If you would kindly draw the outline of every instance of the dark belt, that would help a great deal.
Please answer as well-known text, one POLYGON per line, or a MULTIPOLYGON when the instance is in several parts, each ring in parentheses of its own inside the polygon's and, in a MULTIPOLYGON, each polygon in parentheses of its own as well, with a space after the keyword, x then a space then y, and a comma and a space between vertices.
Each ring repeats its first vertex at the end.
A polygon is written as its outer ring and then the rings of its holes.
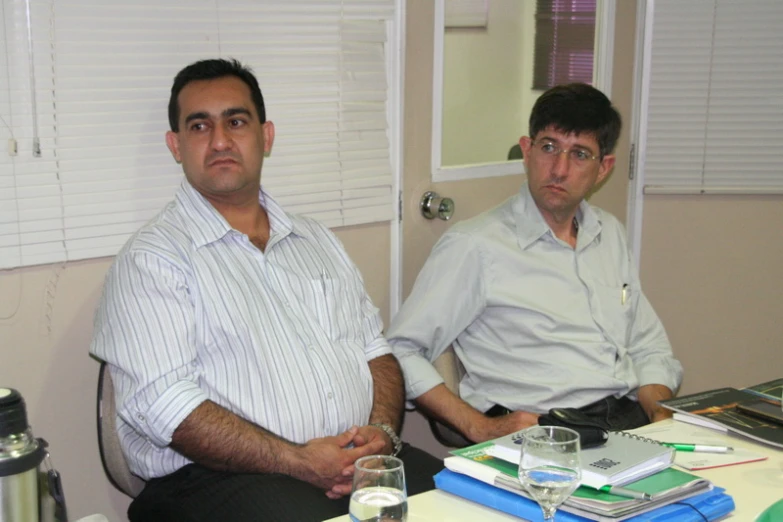
POLYGON ((512 412, 511 410, 503 406, 499 405, 496 405, 491 408, 485 412, 485 415, 489 417, 498 417, 506 415, 512 412))

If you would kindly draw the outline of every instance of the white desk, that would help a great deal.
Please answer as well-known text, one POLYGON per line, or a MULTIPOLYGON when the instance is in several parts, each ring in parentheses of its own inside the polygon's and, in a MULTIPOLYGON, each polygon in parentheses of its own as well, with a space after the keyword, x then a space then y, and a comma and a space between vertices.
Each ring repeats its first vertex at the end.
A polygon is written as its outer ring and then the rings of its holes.
MULTIPOLYGON (((733 497, 737 508, 729 518, 738 522, 751 522, 766 508, 783 497, 783 451, 751 442, 747 439, 729 435, 724 435, 710 429, 693 426, 694 432, 702 431, 725 441, 727 445, 735 447, 744 447, 756 452, 768 455, 768 460, 693 472, 710 480, 717 486, 725 488, 727 493, 733 497)), ((478 520, 485 522, 520 522, 520 519, 460 498, 445 492, 434 490, 409 497, 409 522, 474 522, 478 520)), ((346 515, 332 519, 326 522, 350 522, 350 518, 346 515)), ((668 420, 651 426, 661 427, 674 421, 668 420)))

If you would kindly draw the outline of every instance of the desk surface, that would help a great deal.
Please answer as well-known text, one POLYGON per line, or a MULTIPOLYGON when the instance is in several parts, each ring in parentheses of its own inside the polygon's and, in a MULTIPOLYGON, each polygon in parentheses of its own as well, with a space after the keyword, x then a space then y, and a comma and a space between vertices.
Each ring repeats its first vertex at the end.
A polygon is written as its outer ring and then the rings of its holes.
MULTIPOLYGON (((783 451, 752 442, 748 439, 722 433, 705 428, 693 426, 695 432, 703 431, 711 437, 724 440, 727 445, 737 448, 742 447, 768 456, 767 460, 756 462, 692 472, 710 480, 716 485, 725 488, 735 501, 736 508, 730 518, 739 522, 751 522, 769 506, 783 497, 783 451)), ((519 522, 519 519, 441 491, 433 490, 409 498, 409 522, 472 522, 479 520, 486 522, 519 522)), ((652 429, 663 427, 674 421, 669 420, 649 426, 652 429)), ((350 518, 346 515, 326 522, 350 522, 350 518)))

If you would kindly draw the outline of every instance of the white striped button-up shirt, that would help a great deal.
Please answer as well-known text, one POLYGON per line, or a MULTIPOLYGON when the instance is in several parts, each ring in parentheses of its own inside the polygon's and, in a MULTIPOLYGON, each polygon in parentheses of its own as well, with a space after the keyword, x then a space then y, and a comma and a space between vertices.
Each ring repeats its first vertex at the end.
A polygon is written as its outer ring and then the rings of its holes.
POLYGON ((280 436, 297 443, 342 432, 351 426, 367 424, 373 401, 372 378, 367 361, 391 352, 383 336, 381 319, 365 290, 359 273, 335 236, 324 226, 310 219, 286 214, 263 189, 258 198, 270 217, 270 237, 264 253, 251 244, 248 237, 235 229, 185 180, 172 202, 127 242, 108 273, 96 318, 91 353, 109 363, 117 400, 119 437, 131 470, 145 479, 172 473, 191 461, 168 447, 174 430, 200 404, 207 399, 280 436))

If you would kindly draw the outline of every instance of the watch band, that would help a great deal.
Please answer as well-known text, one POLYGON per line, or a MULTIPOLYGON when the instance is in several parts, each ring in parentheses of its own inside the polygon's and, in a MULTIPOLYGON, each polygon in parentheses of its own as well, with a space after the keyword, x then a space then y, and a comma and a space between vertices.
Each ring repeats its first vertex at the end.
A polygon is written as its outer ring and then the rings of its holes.
POLYGON ((402 449, 402 441, 391 426, 383 423, 373 423, 369 425, 379 428, 384 431, 390 438, 392 442, 393 446, 392 456, 398 455, 402 449))

